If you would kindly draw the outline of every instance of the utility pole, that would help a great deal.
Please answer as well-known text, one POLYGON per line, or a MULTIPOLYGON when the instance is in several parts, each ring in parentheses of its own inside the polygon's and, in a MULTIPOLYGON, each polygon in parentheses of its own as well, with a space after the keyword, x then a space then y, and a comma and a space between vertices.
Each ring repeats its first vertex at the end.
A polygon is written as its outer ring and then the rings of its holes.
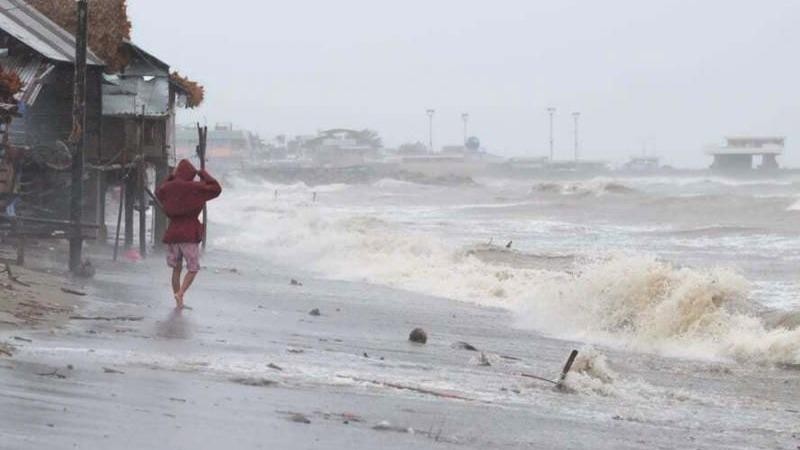
POLYGON ((86 94, 86 69, 88 25, 88 5, 87 0, 77 0, 77 24, 75 52, 75 63, 73 101, 73 123, 70 141, 73 146, 72 151, 71 178, 70 217, 72 228, 69 244, 69 267, 71 271, 77 270, 82 262, 82 246, 83 242, 81 226, 82 216, 83 176, 86 116, 85 112, 86 94))
POLYGON ((574 121, 574 157, 576 163, 579 158, 579 124, 580 112, 573 112, 572 114, 574 121))
POLYGON ((549 158, 551 163, 553 162, 554 158, 554 115, 556 111, 556 107, 548 107, 547 111, 549 114, 549 144, 550 154, 549 158))
POLYGON ((429 119, 429 153, 433 153, 434 152, 433 141, 433 120, 435 112, 435 110, 433 109, 428 109, 427 108, 426 113, 429 119))
POLYGON ((467 113, 462 113, 461 117, 463 122, 463 141, 464 145, 466 145, 468 137, 468 128, 469 114, 467 113))

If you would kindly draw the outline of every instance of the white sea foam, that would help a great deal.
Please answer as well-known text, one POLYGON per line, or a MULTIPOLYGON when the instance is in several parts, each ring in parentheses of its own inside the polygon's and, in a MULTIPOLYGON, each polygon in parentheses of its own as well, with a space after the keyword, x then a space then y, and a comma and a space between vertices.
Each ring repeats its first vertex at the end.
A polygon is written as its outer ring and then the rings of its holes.
POLYGON ((537 184, 533 188, 533 192, 538 193, 555 193, 564 195, 587 196, 591 195, 596 196, 600 196, 610 194, 628 194, 635 193, 636 190, 615 180, 603 178, 596 178, 591 180, 570 182, 545 182, 537 184))
MULTIPOLYGON (((332 278, 373 282, 429 295, 508 308, 516 312, 520 326, 535 328, 553 335, 614 344, 637 350, 713 358, 733 358, 744 361, 800 364, 800 330, 769 329, 762 320, 747 308, 749 289, 747 281, 735 273, 724 269, 702 270, 678 267, 648 255, 625 254, 607 255, 576 265, 565 273, 562 261, 552 267, 520 267, 483 260, 467 249, 459 248, 432 234, 411 232, 386 221, 331 209, 289 207, 266 210, 237 204, 225 213, 215 215, 237 228, 236 232, 218 239, 216 243, 246 251, 252 251, 313 270, 332 278)), ((260 203, 258 196, 245 195, 235 201, 260 203)))

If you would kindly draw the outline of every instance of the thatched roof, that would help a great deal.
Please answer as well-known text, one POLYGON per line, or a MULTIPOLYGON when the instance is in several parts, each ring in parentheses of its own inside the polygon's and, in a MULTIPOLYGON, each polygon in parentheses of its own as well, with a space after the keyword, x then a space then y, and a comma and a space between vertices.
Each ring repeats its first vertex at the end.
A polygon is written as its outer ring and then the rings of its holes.
MULTIPOLYGON (((88 39, 89 47, 107 63, 106 71, 110 73, 116 72, 126 65, 129 56, 123 47, 123 41, 130 38, 131 24, 128 18, 126 0, 89 0, 89 35, 88 39)), ((74 34, 77 27, 77 17, 75 0, 25 0, 34 7, 67 31, 74 34)))
POLYGON ((187 99, 186 106, 188 108, 194 108, 200 106, 204 100, 205 91, 203 86, 196 82, 191 80, 186 77, 182 76, 177 72, 173 72, 170 76, 170 80, 185 94, 187 99))

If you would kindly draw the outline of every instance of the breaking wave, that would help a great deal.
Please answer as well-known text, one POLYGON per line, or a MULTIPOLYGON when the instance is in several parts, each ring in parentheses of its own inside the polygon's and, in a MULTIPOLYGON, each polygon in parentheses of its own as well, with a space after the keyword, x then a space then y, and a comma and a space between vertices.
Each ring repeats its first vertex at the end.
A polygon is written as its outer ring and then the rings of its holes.
POLYGON ((795 364, 800 363, 800 328, 771 327, 748 299, 749 283, 732 271, 721 269, 701 270, 677 267, 651 257, 640 256, 615 256, 604 261, 588 264, 579 274, 563 278, 561 283, 540 285, 526 302, 517 309, 522 324, 557 334, 569 329, 569 337, 599 342, 616 343, 635 350, 656 350, 670 354, 698 357, 732 358, 742 361, 795 364))
POLYGON ((624 347, 635 350, 713 359, 732 359, 757 363, 800 364, 800 329, 787 321, 777 324, 762 317, 749 298, 749 283, 737 273, 723 269, 697 269, 677 266, 649 255, 607 254, 594 257, 569 255, 531 255, 491 245, 462 247, 432 234, 405 230, 391 222, 332 209, 296 206, 263 208, 265 194, 233 193, 220 205, 230 209, 214 213, 232 232, 215 240, 214 244, 255 253, 332 278, 375 283, 433 296, 507 308, 515 313, 520 326, 533 328, 555 336, 624 347))

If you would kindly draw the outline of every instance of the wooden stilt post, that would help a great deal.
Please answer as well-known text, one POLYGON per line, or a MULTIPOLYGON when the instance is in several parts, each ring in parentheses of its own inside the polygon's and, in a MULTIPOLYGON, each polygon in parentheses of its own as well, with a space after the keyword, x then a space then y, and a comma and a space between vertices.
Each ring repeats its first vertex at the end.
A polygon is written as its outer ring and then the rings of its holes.
POLYGON ((133 168, 126 168, 126 176, 124 180, 125 185, 124 189, 125 225, 125 236, 124 241, 126 250, 132 247, 134 239, 134 205, 136 184, 136 178, 133 173, 133 168))
MULTIPOLYGON (((117 220, 116 224, 114 249, 113 256, 113 260, 117 262, 118 255, 120 236, 122 225, 123 209, 127 211, 126 190, 127 184, 126 175, 128 158, 127 147, 127 142, 122 151, 122 176, 120 181, 119 204, 117 220)), ((126 218, 126 230, 127 228, 127 216, 126 218)))
POLYGON ((145 190, 146 186, 146 164, 144 156, 144 120, 145 107, 142 105, 142 113, 138 125, 138 142, 140 159, 137 174, 138 174, 137 193, 140 208, 139 215, 139 249, 141 257, 144 258, 147 252, 147 244, 146 239, 147 225, 146 218, 147 206, 145 190))
POLYGON ((73 127, 70 141, 73 145, 71 176, 70 220, 73 224, 69 241, 69 267, 71 271, 77 270, 82 262, 82 247, 83 243, 81 226, 83 207, 82 209, 84 156, 86 116, 85 112, 86 92, 86 71, 87 49, 88 19, 88 0, 78 0, 77 5, 77 31, 76 31, 74 84, 73 97, 73 127))
POLYGON ((100 242, 105 244, 108 236, 108 231, 105 220, 106 210, 106 192, 107 188, 106 183, 106 172, 99 170, 95 170, 96 178, 96 223, 100 226, 97 237, 100 242))
MULTIPOLYGON (((167 218, 160 206, 154 211, 155 218, 154 233, 154 247, 159 248, 167 227, 167 218)), ((160 185, 169 175, 169 169, 166 156, 156 164, 156 186, 160 185)), ((157 199, 153 196, 150 198, 157 204, 157 199)))
POLYGON ((125 184, 124 180, 120 185, 119 206, 115 232, 116 232, 114 248, 113 256, 113 260, 117 262, 120 237, 120 233, 121 229, 124 204, 125 192, 125 184))
POLYGON ((12 227, 12 233, 16 238, 16 265, 21 266, 25 265, 25 247, 26 243, 24 235, 21 230, 25 228, 21 226, 19 219, 14 218, 11 223, 12 227))

